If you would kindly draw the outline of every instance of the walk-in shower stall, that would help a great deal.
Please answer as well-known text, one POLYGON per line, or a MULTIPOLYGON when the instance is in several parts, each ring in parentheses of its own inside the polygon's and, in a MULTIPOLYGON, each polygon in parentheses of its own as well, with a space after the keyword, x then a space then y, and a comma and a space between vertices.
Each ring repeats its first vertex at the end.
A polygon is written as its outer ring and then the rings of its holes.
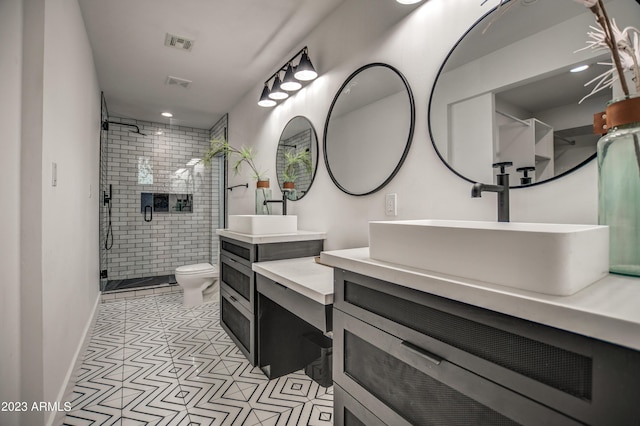
POLYGON ((218 263, 218 241, 215 231, 223 221, 223 160, 213 162, 208 168, 200 161, 212 137, 224 137, 226 130, 226 116, 211 129, 198 129, 162 123, 156 123, 109 116, 103 99, 100 172, 101 200, 100 230, 101 292, 142 287, 169 283, 175 284, 174 271, 179 266, 198 263, 218 263))

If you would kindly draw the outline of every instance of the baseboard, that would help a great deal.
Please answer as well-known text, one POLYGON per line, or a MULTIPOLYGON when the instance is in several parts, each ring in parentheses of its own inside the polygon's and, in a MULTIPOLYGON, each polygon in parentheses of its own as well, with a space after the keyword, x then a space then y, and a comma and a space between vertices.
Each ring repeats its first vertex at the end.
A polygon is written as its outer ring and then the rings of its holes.
MULTIPOLYGON (((93 307, 90 318, 83 332, 83 336, 74 355, 73 360, 67 373, 63 384, 56 400, 60 402, 64 409, 64 402, 69 402, 76 382, 74 374, 82 361, 82 356, 85 352, 90 340, 90 335, 96 321, 98 309, 101 301, 101 293, 99 292, 93 307)), ((50 413, 46 422, 46 426, 61 425, 67 412, 61 411, 54 411, 50 413)))

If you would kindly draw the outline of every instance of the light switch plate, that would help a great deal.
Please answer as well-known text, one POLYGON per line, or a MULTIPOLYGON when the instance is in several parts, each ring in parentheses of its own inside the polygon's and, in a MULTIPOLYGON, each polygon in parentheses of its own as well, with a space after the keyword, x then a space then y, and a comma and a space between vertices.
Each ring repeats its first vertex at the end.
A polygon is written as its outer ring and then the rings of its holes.
POLYGON ((52 164, 52 186, 55 187, 57 186, 57 164, 58 163, 54 162, 52 164))
POLYGON ((385 194, 385 215, 388 216, 397 216, 397 194, 395 193, 385 194))

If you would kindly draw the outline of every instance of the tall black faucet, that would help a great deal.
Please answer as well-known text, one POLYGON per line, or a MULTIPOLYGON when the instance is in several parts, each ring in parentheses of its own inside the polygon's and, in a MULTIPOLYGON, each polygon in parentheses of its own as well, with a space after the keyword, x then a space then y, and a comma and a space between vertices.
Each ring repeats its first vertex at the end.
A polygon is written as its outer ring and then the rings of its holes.
POLYGON ((282 203, 282 215, 287 215, 287 199, 288 199, 287 195, 287 191, 283 191, 282 194, 282 199, 280 200, 264 200, 263 204, 266 206, 269 203, 282 203))
POLYGON ((498 222, 510 222, 509 205, 509 174, 505 173, 505 168, 513 165, 513 162, 499 162, 492 165, 495 168, 500 168, 500 172, 497 176, 497 185, 478 183, 474 184, 471 191, 471 197, 476 198, 481 197, 482 192, 497 192, 498 214, 498 222))

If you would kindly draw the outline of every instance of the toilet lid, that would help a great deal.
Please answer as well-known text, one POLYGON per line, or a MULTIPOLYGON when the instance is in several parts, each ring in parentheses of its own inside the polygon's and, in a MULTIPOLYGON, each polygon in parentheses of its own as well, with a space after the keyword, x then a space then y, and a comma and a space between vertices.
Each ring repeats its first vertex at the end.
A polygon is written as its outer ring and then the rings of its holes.
POLYGON ((217 272, 217 266, 214 266, 208 263, 202 263, 198 264, 186 265, 176 268, 176 273, 183 274, 193 274, 207 272, 217 272))

